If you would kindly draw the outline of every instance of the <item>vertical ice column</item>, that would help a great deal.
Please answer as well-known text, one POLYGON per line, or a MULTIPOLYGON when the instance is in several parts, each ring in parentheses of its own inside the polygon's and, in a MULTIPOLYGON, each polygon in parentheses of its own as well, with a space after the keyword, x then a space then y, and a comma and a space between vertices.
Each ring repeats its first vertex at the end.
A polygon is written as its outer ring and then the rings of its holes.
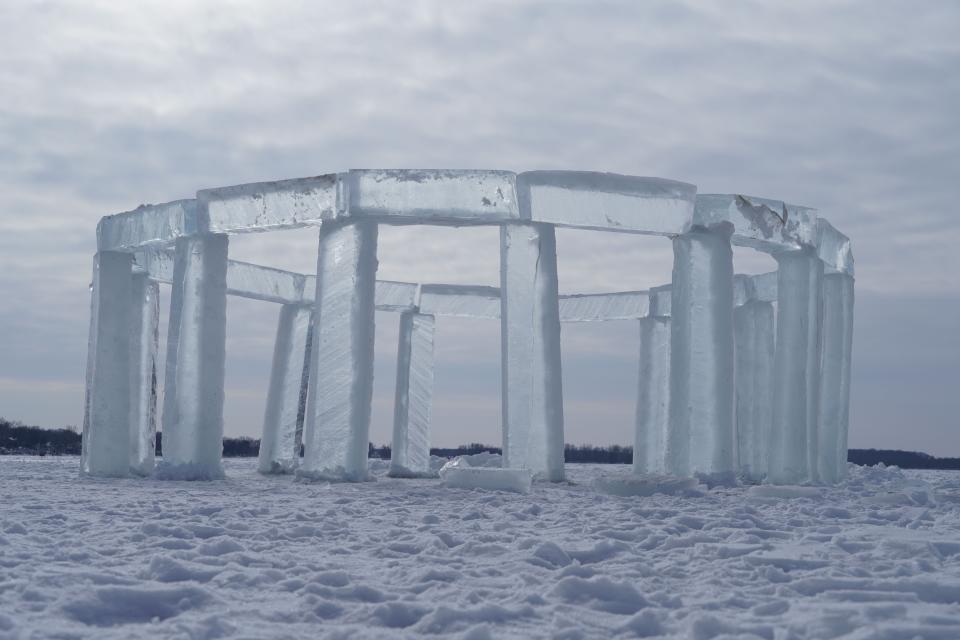
POLYGON ((355 222, 346 224, 326 224, 321 226, 307 412, 304 435, 305 448, 302 466, 297 472, 298 476, 363 482, 368 478, 368 441, 372 399, 375 308, 377 225, 371 222, 355 222))
POLYGON ((710 228, 699 227, 674 238, 674 257, 671 310, 670 428, 667 441, 667 472, 679 475, 695 473, 716 474, 731 474, 735 466, 734 423, 733 275, 731 239, 732 225, 724 223, 710 228))
POLYGON ((221 461, 222 449, 225 355, 226 279, 228 255, 228 237, 224 235, 180 237, 176 242, 168 333, 163 414, 162 465, 169 477, 184 479, 210 479, 223 477, 221 461))
POLYGON ((775 333, 774 311, 772 303, 756 300, 749 300, 734 310, 734 322, 736 353, 736 411, 738 448, 741 473, 746 480, 759 483, 766 476, 773 398, 772 383, 774 364, 774 347, 775 333))
POLYGON ((819 396, 820 383, 821 295, 823 264, 811 249, 778 253, 778 305, 774 373, 774 395, 768 478, 772 483, 787 484, 818 480, 817 463, 819 396))
POLYGON ((847 464, 847 444, 852 346, 854 294, 854 278, 841 272, 824 275, 822 292, 823 306, 823 321, 821 371, 821 386, 819 431, 819 472, 824 482, 833 483, 840 481, 846 476, 847 464))
POLYGON ((289 304, 281 306, 276 337, 257 469, 262 473, 293 473, 299 461, 299 443, 297 437, 298 429, 302 429, 301 396, 305 365, 308 361, 307 345, 311 314, 311 308, 289 304))
POLYGON ((661 474, 665 472, 664 461, 665 447, 669 422, 669 382, 671 339, 671 323, 669 317, 652 316, 640 319, 640 349, 639 384, 636 413, 633 465, 633 473, 644 473, 661 474))
POLYGON ((396 477, 426 476, 430 470, 430 424, 433 386, 434 344, 434 316, 409 311, 401 314, 397 364, 396 386, 390 475, 396 477))
POLYGON ((132 255, 115 252, 99 252, 94 259, 90 329, 88 348, 87 379, 81 465, 81 473, 93 476, 125 476, 131 473, 130 463, 131 317, 131 285, 132 255))
POLYGON ((153 471, 155 462, 157 409, 157 370, 159 307, 159 285, 145 273, 137 273, 132 276, 132 287, 130 367, 131 398, 130 411, 130 468, 137 475, 149 475, 153 471))
POLYGON ((559 313, 555 231, 551 225, 533 223, 521 224, 510 223, 501 226, 501 282, 502 410, 504 466, 514 468, 526 468, 549 481, 561 481, 564 477, 564 446, 559 313))

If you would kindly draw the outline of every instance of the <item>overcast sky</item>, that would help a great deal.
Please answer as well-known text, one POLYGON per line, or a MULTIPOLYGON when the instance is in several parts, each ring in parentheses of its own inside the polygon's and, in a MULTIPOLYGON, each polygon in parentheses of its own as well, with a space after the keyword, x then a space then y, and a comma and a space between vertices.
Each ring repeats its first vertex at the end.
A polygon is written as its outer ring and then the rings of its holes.
MULTIPOLYGON (((938 455, 960 455, 960 207, 960 2, 675 2, 306 2, 219 3, 13 2, 0 4, 0 416, 46 426, 81 424, 91 262, 98 218, 142 204, 194 196, 196 189, 362 168, 582 169, 671 178, 695 183, 700 191, 765 195, 816 208, 855 241, 857 288, 851 446, 922 449, 938 455)), ((635 323, 563 327, 566 440, 628 444, 632 438, 638 343, 635 323)), ((442 320, 438 326, 434 443, 500 440, 498 322, 442 320)), ((497 285, 498 245, 496 229, 380 228, 380 278, 497 285)), ((642 289, 669 281, 672 251, 667 239, 562 230, 557 234, 562 292, 642 289)), ((267 303, 229 300, 226 434, 259 435, 278 309, 267 303)), ((316 230, 231 238, 232 257, 308 272, 316 268, 316 230)), ((378 312, 373 440, 388 441, 392 411, 397 316, 378 312)), ((756 273, 775 267, 767 256, 737 249, 736 269, 756 273)))

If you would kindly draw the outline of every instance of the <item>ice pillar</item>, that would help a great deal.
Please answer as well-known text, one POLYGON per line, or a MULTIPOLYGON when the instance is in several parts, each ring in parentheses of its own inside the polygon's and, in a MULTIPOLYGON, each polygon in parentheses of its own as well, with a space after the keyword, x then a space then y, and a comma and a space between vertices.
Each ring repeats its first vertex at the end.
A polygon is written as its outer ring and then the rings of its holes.
POLYGON ((281 307, 276 337, 257 469, 262 473, 292 473, 299 462, 299 450, 298 431, 302 429, 301 393, 309 358, 307 347, 311 315, 311 308, 288 304, 281 307))
POLYGON ((372 397, 375 312, 374 301, 376 270, 377 225, 369 221, 321 226, 307 412, 304 434, 304 457, 298 477, 360 481, 368 479, 368 440, 372 397))
POLYGON ((560 331, 555 231, 549 224, 519 223, 501 225, 501 323, 503 455, 505 467, 530 469, 540 477, 553 481, 564 479, 564 449, 560 331))
POLYGON ((154 470, 156 442, 157 410, 157 369, 159 306, 159 285, 145 273, 136 273, 132 279, 130 390, 131 394, 130 415, 130 468, 137 475, 148 475, 154 470))
POLYGON ((671 342, 671 325, 669 317, 652 316, 640 319, 640 358, 633 461, 633 473, 665 473, 664 462, 665 447, 669 423, 669 381, 671 342))
POLYGON ((768 479, 778 485, 818 480, 817 461, 820 376, 821 296, 823 264, 811 249, 778 253, 778 306, 774 372, 774 396, 768 479))
POLYGON ((819 472, 824 482, 834 483, 846 477, 847 463, 847 447, 853 324, 854 290, 854 278, 841 272, 824 275, 822 292, 823 308, 819 436, 819 472))
POLYGON ((130 424, 131 378, 131 343, 132 255, 115 252, 99 252, 94 259, 90 329, 88 348, 87 377, 81 463, 81 473, 93 476, 125 476, 130 474, 131 446, 130 424))
POLYGON ((223 476, 221 461, 222 449, 225 354, 226 280, 228 249, 227 235, 205 235, 179 238, 176 243, 167 345, 162 444, 164 474, 181 479, 211 479, 223 476))
POLYGON ((433 386, 434 329, 435 325, 434 316, 409 311, 401 314, 398 353, 390 475, 396 477, 415 477, 430 474, 430 424, 433 386))
POLYGON ((695 473, 716 474, 732 474, 735 458, 733 418, 734 404, 733 275, 731 239, 732 225, 721 224, 710 228, 699 227, 674 238, 674 257, 671 312, 670 428, 667 441, 667 471, 679 475, 695 473))
POLYGON ((773 304, 758 300, 749 300, 734 310, 734 322, 736 353, 736 404, 737 438, 740 470, 745 479, 752 482, 761 482, 766 474, 773 398, 772 381, 773 377, 775 328, 773 304))

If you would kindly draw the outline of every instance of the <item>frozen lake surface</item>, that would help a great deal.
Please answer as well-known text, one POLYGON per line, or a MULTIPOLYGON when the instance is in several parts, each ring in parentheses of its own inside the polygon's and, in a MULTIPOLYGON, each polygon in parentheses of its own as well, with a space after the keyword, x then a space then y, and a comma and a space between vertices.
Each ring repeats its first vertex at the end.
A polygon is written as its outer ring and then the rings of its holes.
POLYGON ((593 479, 628 474, 628 466, 566 465, 570 484, 536 484, 529 495, 443 488, 436 480, 395 480, 384 477, 385 465, 374 461, 378 481, 358 485, 294 484, 290 477, 260 477, 252 460, 226 460, 227 480, 207 483, 80 479, 78 458, 0 458, 0 638, 430 637, 496 638, 525 637, 599 638, 644 636, 798 638, 960 638, 960 473, 853 467, 849 481, 834 489, 720 488, 684 496, 614 497, 596 492, 593 479))

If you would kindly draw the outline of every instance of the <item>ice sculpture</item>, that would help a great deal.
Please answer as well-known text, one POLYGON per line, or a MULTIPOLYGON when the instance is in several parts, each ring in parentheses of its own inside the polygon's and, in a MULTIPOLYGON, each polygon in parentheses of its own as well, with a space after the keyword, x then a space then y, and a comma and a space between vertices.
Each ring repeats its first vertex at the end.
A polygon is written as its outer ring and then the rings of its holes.
POLYGON ((391 476, 428 477, 435 323, 448 316, 501 320, 503 446, 506 472, 556 481, 564 478, 560 327, 567 322, 637 321, 640 335, 638 397, 634 437, 634 473, 640 476, 738 475, 749 482, 834 482, 843 477, 848 424, 853 301, 853 260, 849 239, 809 208, 743 195, 697 195, 694 186, 670 180, 574 171, 354 170, 313 177, 202 190, 195 199, 148 206, 102 219, 97 228, 81 472, 97 476, 149 475, 153 471, 157 394, 158 282, 172 285, 162 421, 164 457, 155 471, 158 477, 201 479, 221 478, 226 297, 232 295, 281 304, 258 464, 262 473, 296 473, 302 480, 368 480, 367 461, 375 309, 401 314, 391 476), (376 281, 377 226, 384 224, 498 225, 501 232, 501 287, 376 281), (647 291, 558 295, 555 227, 660 235, 673 240, 673 282, 647 291), (227 259, 228 235, 309 226, 320 227, 320 249, 316 274, 300 274, 227 259), (780 266, 776 273, 733 277, 732 244, 773 254, 780 266))

